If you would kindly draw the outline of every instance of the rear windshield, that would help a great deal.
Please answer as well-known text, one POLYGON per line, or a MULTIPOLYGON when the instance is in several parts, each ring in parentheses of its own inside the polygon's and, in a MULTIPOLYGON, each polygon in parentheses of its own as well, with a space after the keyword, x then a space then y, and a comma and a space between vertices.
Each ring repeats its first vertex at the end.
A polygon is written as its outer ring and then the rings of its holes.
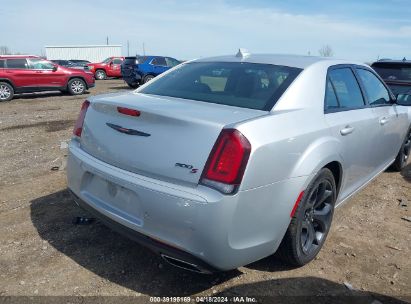
POLYGON ((411 65, 391 64, 380 64, 376 63, 378 64, 373 64, 372 66, 375 70, 384 80, 390 81, 405 81, 410 82, 411 80, 411 65))
POLYGON ((283 66, 264 64, 221 62, 193 62, 184 64, 138 91, 140 93, 189 99, 212 103, 269 111, 278 99, 301 71, 301 69, 283 66))

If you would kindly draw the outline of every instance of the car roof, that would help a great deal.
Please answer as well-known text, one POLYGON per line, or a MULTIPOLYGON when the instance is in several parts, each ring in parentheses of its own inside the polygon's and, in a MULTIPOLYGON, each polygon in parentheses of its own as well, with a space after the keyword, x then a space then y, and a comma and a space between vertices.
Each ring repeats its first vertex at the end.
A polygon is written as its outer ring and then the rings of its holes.
POLYGON ((397 60, 385 59, 381 59, 383 60, 379 60, 373 63, 372 64, 372 65, 376 64, 380 65, 381 64, 392 64, 399 65, 403 64, 407 65, 411 65, 411 60, 397 60))
POLYGON ((41 57, 34 55, 0 55, 0 59, 16 59, 33 58, 41 58, 41 57))
POLYGON ((215 57, 201 58, 194 61, 199 62, 211 62, 215 61, 224 62, 246 62, 251 63, 270 64, 286 66, 304 69, 316 63, 321 62, 328 62, 330 66, 338 64, 353 64, 364 65, 363 63, 346 61, 346 60, 337 59, 326 57, 310 56, 298 55, 276 54, 248 54, 244 56, 231 55, 225 56, 217 56, 215 57))

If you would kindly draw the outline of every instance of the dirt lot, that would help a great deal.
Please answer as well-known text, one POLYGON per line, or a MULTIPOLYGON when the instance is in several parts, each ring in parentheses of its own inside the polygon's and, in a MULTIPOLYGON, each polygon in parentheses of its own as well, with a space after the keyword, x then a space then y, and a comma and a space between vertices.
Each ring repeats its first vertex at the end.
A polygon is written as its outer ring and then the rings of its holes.
MULTIPOLYGON (((98 222, 87 226, 73 225, 72 218, 86 214, 73 204, 66 189, 65 162, 67 151, 61 144, 71 137, 72 128, 82 102, 87 96, 75 97, 55 93, 26 95, 0 105, 0 296, 99 296, 104 295, 143 296, 254 296, 261 300, 273 300, 268 296, 359 295, 360 303, 371 303, 376 299, 383 303, 411 302, 411 261, 410 257, 411 223, 400 218, 411 215, 411 163, 401 173, 385 172, 336 212, 331 233, 318 258, 307 266, 297 269, 290 269, 284 266, 273 256, 234 271, 212 275, 203 275, 187 272, 167 265, 159 258, 146 249, 111 231, 98 222), (349 290, 350 284, 355 290, 349 290)), ((98 81, 89 94, 127 90, 121 80, 98 81)), ((276 298, 299 302, 302 298, 276 298)), ((343 302, 353 302, 352 298, 343 302)))

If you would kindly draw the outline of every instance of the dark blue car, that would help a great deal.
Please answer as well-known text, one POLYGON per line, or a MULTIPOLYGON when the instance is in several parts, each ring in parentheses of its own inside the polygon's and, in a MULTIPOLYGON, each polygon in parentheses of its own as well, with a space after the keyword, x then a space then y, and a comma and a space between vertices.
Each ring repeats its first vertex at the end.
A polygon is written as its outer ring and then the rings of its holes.
POLYGON ((130 87, 135 88, 151 80, 156 76, 181 63, 181 62, 175 59, 170 57, 158 56, 138 56, 134 57, 126 57, 121 66, 121 72, 123 79, 130 87))

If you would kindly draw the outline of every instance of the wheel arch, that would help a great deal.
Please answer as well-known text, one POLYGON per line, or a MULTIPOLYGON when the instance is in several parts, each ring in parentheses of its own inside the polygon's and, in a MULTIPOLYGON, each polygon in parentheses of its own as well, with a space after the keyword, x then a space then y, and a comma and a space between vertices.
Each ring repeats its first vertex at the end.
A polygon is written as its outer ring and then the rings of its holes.
POLYGON ((12 80, 5 78, 0 78, 0 82, 5 82, 11 85, 16 92, 16 87, 12 80))
POLYGON ((76 79, 77 79, 77 78, 82 80, 85 84, 86 85, 86 89, 89 89, 89 87, 87 83, 87 82, 84 77, 80 76, 76 76, 72 75, 74 76, 70 76, 67 81, 66 89, 68 89, 68 85, 71 80, 76 79))
POLYGON ((332 137, 325 137, 327 138, 322 138, 315 141, 309 145, 296 164, 292 173, 292 176, 314 176, 323 168, 328 168, 333 174, 336 182, 337 190, 337 194, 340 192, 344 176, 344 161, 341 156, 341 143, 336 139, 332 137))

